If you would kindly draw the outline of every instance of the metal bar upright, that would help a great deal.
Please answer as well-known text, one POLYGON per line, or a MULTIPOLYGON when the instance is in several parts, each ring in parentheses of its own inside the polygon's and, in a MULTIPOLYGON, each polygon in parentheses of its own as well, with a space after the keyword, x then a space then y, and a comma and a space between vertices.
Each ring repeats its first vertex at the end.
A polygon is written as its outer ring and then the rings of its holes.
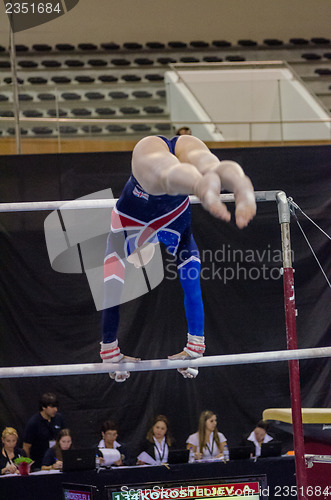
MULTIPOLYGON (((290 350, 297 349, 296 315, 293 271, 291 253, 290 228, 290 212, 286 194, 283 192, 279 192, 276 197, 278 206, 279 222, 281 226, 282 253, 283 255, 283 275, 284 297, 285 315, 287 342, 287 348, 290 350)), ((304 453, 304 443, 302 419, 300 385, 299 364, 298 360, 289 360, 289 375, 291 399, 293 433, 297 489, 297 496, 298 500, 302 500, 307 499, 307 477, 304 453)))

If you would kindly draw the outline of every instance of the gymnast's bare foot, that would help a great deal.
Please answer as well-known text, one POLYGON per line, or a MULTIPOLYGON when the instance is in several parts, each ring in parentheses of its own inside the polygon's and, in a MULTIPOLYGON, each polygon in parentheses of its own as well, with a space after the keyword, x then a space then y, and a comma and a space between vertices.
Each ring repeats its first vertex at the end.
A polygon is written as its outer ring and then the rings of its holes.
POLYGON ((250 180, 247 176, 243 176, 237 183, 234 194, 235 198, 235 203, 236 207, 235 212, 236 222, 237 226, 241 229, 247 226, 250 221, 252 220, 256 213, 256 203, 253 186, 250 180))
MULTIPOLYGON (((228 222, 231 220, 231 215, 225 204, 221 202, 220 197, 221 183, 219 175, 215 172, 211 172, 204 175, 199 181, 196 187, 195 191, 200 200, 203 207, 215 217, 228 222)), ((256 204, 253 186, 250 180, 247 176, 244 175, 236 181, 236 186, 234 194, 236 207, 235 212, 236 222, 237 226, 241 229, 247 226, 250 221, 256 214, 256 204)))

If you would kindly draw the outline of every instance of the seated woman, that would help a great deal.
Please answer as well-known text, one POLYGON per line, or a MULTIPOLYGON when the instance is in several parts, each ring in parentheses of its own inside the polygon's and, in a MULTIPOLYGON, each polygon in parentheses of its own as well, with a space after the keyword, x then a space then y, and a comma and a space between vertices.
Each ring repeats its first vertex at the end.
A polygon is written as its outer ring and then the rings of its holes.
POLYGON ((217 425, 217 418, 214 412, 206 410, 200 414, 198 432, 195 433, 189 436, 186 442, 187 444, 187 449, 192 449, 195 460, 222 458, 223 456, 223 450, 227 443, 226 437, 222 433, 218 432, 217 425))
POLYGON ((0 457, 0 467, 1 475, 8 474, 13 474, 18 473, 18 469, 14 463, 15 459, 26 455, 26 453, 21 449, 17 447, 18 433, 14 428, 10 427, 6 427, 2 433, 2 447, 0 457))
POLYGON ((261 456, 261 444, 269 442, 274 438, 267 433, 269 425, 266 421, 260 420, 256 425, 253 430, 246 439, 244 445, 250 444, 252 456, 257 457, 261 456))
POLYGON ((101 453, 99 453, 99 463, 102 465, 115 465, 119 466, 124 465, 131 465, 130 460, 129 453, 125 445, 121 444, 116 440, 118 436, 118 428, 115 422, 111 420, 108 420, 103 423, 101 430, 102 438, 98 444, 98 448, 101 453))
POLYGON ((43 458, 41 470, 58 470, 62 469, 63 465, 62 451, 67 450, 71 448, 72 442, 71 434, 69 429, 63 429, 57 434, 56 444, 52 447, 47 450, 43 458))
POLYGON ((168 458, 169 448, 173 442, 169 432, 169 423, 167 417, 163 415, 159 415, 154 418, 152 425, 148 431, 146 437, 146 441, 142 447, 142 451, 137 458, 137 465, 143 465, 147 464, 152 465, 159 465, 167 462, 168 458))

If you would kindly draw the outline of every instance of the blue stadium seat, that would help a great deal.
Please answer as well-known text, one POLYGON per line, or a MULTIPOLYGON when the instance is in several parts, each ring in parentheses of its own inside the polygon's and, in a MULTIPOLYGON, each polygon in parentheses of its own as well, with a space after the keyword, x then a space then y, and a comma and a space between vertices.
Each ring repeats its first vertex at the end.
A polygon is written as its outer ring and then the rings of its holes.
POLYGON ((96 67, 107 66, 107 61, 103 59, 90 59, 87 61, 90 66, 96 67))
POLYGON ((14 112, 10 110, 0 110, 0 116, 3 117, 11 118, 14 117, 14 112))
POLYGON ((242 56, 235 55, 231 55, 226 57, 226 60, 230 62, 239 62, 247 60, 242 56))
POLYGON ((71 44, 65 43, 58 43, 60 44, 56 44, 55 46, 58 51, 68 52, 73 51, 75 50, 75 46, 71 44))
POLYGON ((87 92, 86 94, 85 92, 85 97, 89 100, 100 100, 105 98, 105 95, 99 92, 87 92))
POLYGON ((78 83, 83 83, 83 84, 87 83, 91 83, 95 82, 95 78, 93 78, 89 76, 79 75, 80 76, 76 76, 75 79, 78 83))
POLYGON ((151 59, 145 57, 143 58, 137 58, 133 61, 137 64, 140 65, 153 65, 154 63, 155 62, 151 59))
POLYGON ((136 82, 141 81, 142 78, 140 76, 132 74, 125 74, 127 75, 122 75, 121 79, 127 82, 136 82))
MULTIPOLYGON (((7 133, 11 135, 16 135, 16 129, 13 127, 11 127, 7 129, 7 133)), ((28 130, 24 129, 25 128, 20 128, 20 134, 22 135, 26 135, 28 134, 28 130)))
POLYGON ((89 116, 93 113, 91 111, 85 108, 75 108, 71 110, 71 113, 75 116, 89 116))
POLYGON ((94 124, 95 125, 86 125, 82 127, 82 129, 85 133, 90 134, 90 133, 95 134, 102 133, 103 128, 99 126, 94 124))
POLYGON ((168 46, 173 49, 184 49, 188 46, 187 45, 185 42, 177 41, 170 41, 169 43, 168 41, 168 46))
POLYGON ((213 42, 212 40, 212 45, 216 47, 221 48, 230 47, 232 45, 231 42, 224 40, 214 40, 213 42))
POLYGON ((137 108, 132 107, 128 106, 126 107, 121 107, 120 109, 121 113, 126 114, 124 115, 128 115, 139 114, 140 112, 141 111, 137 108))
POLYGON ((76 59, 67 59, 69 60, 65 60, 64 64, 69 67, 82 67, 84 66, 84 62, 82 60, 76 59))
POLYGON ((101 46, 104 50, 111 51, 115 51, 120 49, 120 45, 117 44, 113 42, 109 42, 111 43, 102 43, 101 46))
POLYGON ((160 114, 164 113, 164 109, 158 106, 146 106, 143 108, 146 113, 151 114, 160 114))
POLYGON ((156 93, 159 97, 164 98, 166 97, 166 93, 165 89, 159 89, 161 90, 157 90, 156 93))
POLYGON ((32 130, 36 135, 49 135, 53 133, 53 129, 50 128, 46 126, 42 126, 44 127, 33 127, 32 130))
POLYGON ((42 77, 29 77, 28 80, 29 83, 33 85, 42 85, 46 84, 48 80, 46 78, 42 77))
POLYGON ((167 132, 171 130, 171 125, 169 124, 162 123, 158 124, 155 124, 155 128, 161 132, 167 132))
POLYGON ((33 100, 33 96, 30 94, 22 93, 18 95, 18 100, 23 102, 24 100, 24 102, 28 101, 32 101, 33 100))
POLYGON ((330 39, 323 37, 313 37, 312 39, 311 37, 311 42, 318 45, 326 45, 330 44, 330 39))
POLYGON ((164 80, 164 76, 160 74, 145 74, 145 78, 149 81, 162 81, 164 80))
POLYGON ((0 94, 0 100, 1 102, 5 102, 9 100, 8 96, 4 95, 5 94, 0 94))
POLYGON ((25 110, 22 112, 23 116, 24 116, 28 118, 38 118, 43 116, 43 113, 41 111, 37 110, 25 110))
POLYGON ((127 131, 125 130, 127 129, 123 126, 118 124, 110 124, 105 127, 107 131, 112 132, 119 133, 127 131))
POLYGON ((148 42, 146 43, 146 47, 148 47, 150 49, 160 50, 165 49, 165 44, 160 42, 148 42))
POLYGON ((38 63, 32 60, 20 60, 22 61, 18 61, 17 65, 21 67, 22 68, 26 69, 26 68, 30 69, 38 67, 38 63))
POLYGON ((15 44, 15 49, 16 53, 19 52, 27 52, 29 51, 29 47, 23 44, 17 44, 16 46, 15 44))
POLYGON ((81 95, 74 92, 65 92, 61 94, 61 97, 65 100, 79 100, 81 99, 81 95))
POLYGON ((98 77, 98 81, 99 80, 104 83, 114 83, 118 81, 118 78, 114 76, 109 74, 110 75, 102 75, 98 77))
POLYGON ((64 117, 68 115, 67 111, 62 109, 49 109, 47 112, 47 114, 51 117, 55 117, 59 116, 60 117, 64 117))
MULTIPOLYGON (((13 83, 12 82, 12 78, 11 77, 8 77, 4 78, 4 83, 9 84, 13 83)), ((17 78, 17 83, 19 84, 23 84, 24 82, 24 80, 20 78, 17 78)))
POLYGON ((124 44, 123 42, 123 47, 129 50, 139 50, 143 48, 142 44, 135 42, 125 42, 124 44))
POLYGON ((52 48, 50 45, 46 44, 33 44, 32 47, 35 51, 40 52, 49 52, 53 49, 52 48))
POLYGON ((314 72, 320 76, 330 76, 331 74, 331 69, 327 68, 316 68, 314 72))
POLYGON ((206 62, 215 63, 219 62, 222 62, 223 59, 217 56, 206 56, 204 58, 203 56, 203 60, 206 62))
POLYGON ((92 51, 97 50, 98 46, 92 43, 79 43, 78 46, 79 49, 83 51, 92 51))
POLYGON ((151 127, 149 125, 145 124, 134 124, 130 126, 131 129, 137 132, 146 132, 151 130, 151 127))
POLYGON ((95 111, 98 115, 103 116, 108 116, 116 114, 116 111, 114 109, 107 107, 103 107, 105 108, 96 108, 95 111))
POLYGON ((8 61, 0 61, 0 68, 3 69, 11 68, 11 63, 8 61))
POLYGON ((161 64, 167 65, 168 64, 175 63, 178 61, 172 57, 168 57, 170 56, 166 57, 161 57, 156 60, 161 64))
POLYGON ((314 53, 303 53, 305 54, 301 54, 301 57, 306 60, 320 60, 321 58, 322 57, 318 54, 314 53))
POLYGON ((199 49, 204 48, 205 48, 209 47, 209 43, 201 40, 194 40, 196 41, 191 41, 190 44, 191 47, 199 49))
POLYGON ((180 58, 180 62, 187 63, 197 63, 201 61, 197 58, 193 56, 185 56, 180 58))
POLYGON ((304 45, 308 45, 310 41, 304 38, 298 37, 296 38, 292 38, 289 40, 290 44, 296 45, 300 45, 300 46, 304 45))
POLYGON ((116 91, 112 92, 109 92, 109 97, 111 97, 113 99, 125 99, 129 97, 130 96, 126 93, 121 91, 116 91))
POLYGON ((147 91, 141 90, 137 90, 139 91, 133 91, 132 94, 135 97, 139 99, 144 98, 151 98, 153 94, 147 91))
POLYGON ((253 47, 258 45, 257 42, 250 39, 241 39, 237 41, 238 45, 245 47, 253 47))
POLYGON ((111 63, 116 66, 127 66, 131 64, 132 63, 128 60, 124 58, 116 58, 111 60, 111 63))
POLYGON ((71 82, 71 79, 67 77, 63 76, 55 76, 51 78, 52 81, 57 84, 67 84, 71 82))
POLYGON ((267 38, 263 40, 263 43, 268 46, 272 47, 276 47, 281 46, 283 45, 283 41, 278 39, 272 38, 267 38))
POLYGON ((41 63, 42 66, 49 68, 61 67, 61 62, 58 62, 60 61, 53 59, 55 60, 43 60, 41 63))
POLYGON ((72 126, 60 126, 59 129, 61 134, 64 134, 73 135, 77 133, 78 129, 72 126))
POLYGON ((55 95, 50 93, 39 93, 37 97, 42 101, 52 101, 56 99, 55 95))

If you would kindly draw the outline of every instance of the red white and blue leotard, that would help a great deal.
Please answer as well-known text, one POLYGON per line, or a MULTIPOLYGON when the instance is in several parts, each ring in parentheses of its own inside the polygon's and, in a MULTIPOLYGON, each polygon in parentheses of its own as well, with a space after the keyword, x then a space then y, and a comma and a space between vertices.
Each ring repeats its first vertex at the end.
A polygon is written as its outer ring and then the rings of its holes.
MULTIPOLYGON (((191 213, 189 199, 186 195, 152 195, 143 190, 133 175, 130 176, 112 213, 111 220, 111 231, 108 239, 105 263, 105 281, 116 280, 118 285, 125 273, 122 260, 120 266, 114 258, 114 253, 127 257, 135 250, 148 242, 153 243, 158 241, 165 245, 170 253, 177 256, 178 273, 184 292, 184 305, 190 334, 203 336, 204 327, 204 316, 200 285, 200 258, 198 249, 191 232, 191 213)), ((103 343, 115 341, 119 322, 119 305, 103 310, 103 343)), ((175 146, 179 136, 169 139, 159 136, 168 145, 170 153, 175 154, 175 146)))

